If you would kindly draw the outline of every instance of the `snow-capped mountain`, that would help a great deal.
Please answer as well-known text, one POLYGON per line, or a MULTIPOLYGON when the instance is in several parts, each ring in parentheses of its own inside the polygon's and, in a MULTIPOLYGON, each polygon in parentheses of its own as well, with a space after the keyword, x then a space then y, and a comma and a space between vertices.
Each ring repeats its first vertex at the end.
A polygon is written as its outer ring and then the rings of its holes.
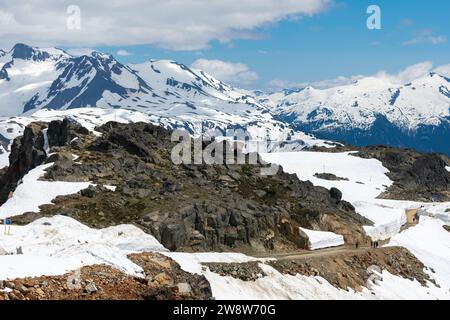
POLYGON ((323 138, 343 141, 357 145, 378 144, 386 144, 405 147, 411 147, 427 151, 438 151, 450 153, 450 146, 448 142, 450 135, 450 79, 435 73, 431 73, 406 84, 397 84, 382 78, 372 77, 363 78, 349 85, 340 86, 327 89, 318 89, 311 87, 307 87, 298 92, 280 93, 259 97, 260 103, 270 104, 278 118, 286 123, 293 124, 297 129, 317 135, 323 138))
POLYGON ((182 64, 170 60, 151 61, 138 65, 122 65, 110 55, 94 52, 89 55, 72 56, 59 49, 37 49, 18 43, 13 49, 0 58, 0 116, 6 117, 22 115, 30 115, 41 109, 63 110, 88 107, 115 109, 120 108, 139 112, 158 117, 163 124, 170 127, 185 127, 193 133, 201 133, 203 127, 209 130, 235 128, 246 128, 256 137, 262 137, 268 130, 273 137, 285 136, 289 131, 283 123, 275 120, 268 107, 258 103, 255 98, 246 92, 235 89, 200 70, 193 70, 182 64))
POLYGON ((289 89, 269 94, 259 91, 247 91, 234 88, 201 71, 170 60, 149 61, 142 64, 132 65, 121 64, 111 55, 95 52, 88 55, 73 56, 59 49, 52 48, 40 49, 17 43, 9 52, 0 51, 0 117, 29 116, 42 109, 69 110, 89 107, 110 110, 121 109, 142 114, 151 118, 153 122, 172 128, 184 127, 194 134, 203 133, 221 135, 228 129, 246 129, 255 140, 265 138, 267 134, 274 140, 296 140, 305 137, 301 132, 311 133, 321 138, 346 142, 357 145, 382 144, 414 148, 427 151, 442 151, 450 154, 448 139, 450 135, 450 80, 444 76, 434 73, 405 84, 398 84, 388 79, 373 77, 362 78, 352 84, 325 89, 309 87, 301 89, 289 89))

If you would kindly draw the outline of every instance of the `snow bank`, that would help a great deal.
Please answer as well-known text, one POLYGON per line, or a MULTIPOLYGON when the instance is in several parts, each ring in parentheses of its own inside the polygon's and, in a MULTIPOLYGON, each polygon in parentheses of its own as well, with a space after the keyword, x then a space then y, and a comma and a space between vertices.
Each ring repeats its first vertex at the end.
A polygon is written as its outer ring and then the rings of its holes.
POLYGON ((368 235, 375 240, 386 240, 400 232, 403 225, 408 222, 405 212, 406 208, 395 206, 391 206, 383 202, 383 201, 371 203, 362 201, 357 202, 353 203, 358 212, 373 222, 374 222, 374 226, 364 226, 367 235, 368 235))
POLYGON ((217 300, 233 300, 237 297, 242 300, 277 300, 336 299, 340 300, 361 299, 450 299, 449 292, 438 288, 431 284, 427 287, 422 287, 420 283, 394 276, 387 272, 381 273, 382 281, 375 283, 370 283, 370 289, 365 288, 360 292, 356 292, 352 289, 342 290, 335 287, 321 277, 309 277, 301 275, 284 275, 268 265, 263 263, 265 259, 258 259, 240 254, 228 253, 208 253, 196 254, 171 252, 165 254, 176 261, 184 271, 204 275, 210 283, 213 295, 217 300), (254 281, 244 281, 228 276, 224 277, 212 272, 208 268, 201 265, 202 262, 209 262, 240 263, 249 261, 261 261, 259 265, 265 276, 254 281))
POLYGON ((351 202, 358 213, 372 221, 375 226, 366 226, 365 231, 373 240, 385 240, 391 238, 400 232, 402 226, 407 222, 405 213, 407 209, 417 209, 422 208, 435 217, 445 221, 450 221, 450 215, 444 211, 450 207, 450 203, 422 203, 411 201, 404 201, 376 199, 383 192, 393 183, 385 174, 389 172, 377 159, 365 159, 353 156, 349 152, 341 153, 307 152, 293 152, 291 153, 266 153, 261 155, 265 161, 281 165, 285 171, 296 174, 302 180, 309 180, 315 185, 324 187, 329 189, 335 187, 342 191, 344 200, 351 202), (317 173, 331 173, 339 177, 350 179, 348 181, 331 181, 320 179, 314 176, 317 173))
POLYGON ((90 228, 69 217, 57 216, 50 218, 42 218, 24 227, 12 226, 12 236, 6 236, 0 233, 0 246, 10 253, 16 253, 17 247, 22 247, 23 255, 15 255, 0 256, 0 279, 12 278, 28 276, 53 275, 62 274, 70 270, 76 269, 84 265, 99 264, 105 263, 117 268, 129 274, 138 275, 142 272, 141 268, 126 258, 127 254, 135 252, 167 251, 154 237, 145 233, 137 227, 130 225, 121 225, 99 230, 90 228))
POLYGON ((248 256, 243 254, 237 253, 219 253, 215 252, 199 253, 168 252, 163 254, 175 260, 181 267, 184 270, 191 273, 202 274, 202 268, 201 263, 243 263, 253 261, 259 261, 263 262, 272 259, 261 259, 248 256))
POLYGON ((393 183, 385 174, 389 172, 377 159, 365 159, 353 156, 349 152, 341 153, 309 152, 296 152, 292 153, 271 153, 261 154, 265 161, 281 165, 286 172, 295 173, 301 180, 310 181, 315 185, 330 189, 334 187, 342 191, 343 199, 352 203, 358 213, 374 222, 374 226, 366 227, 366 232, 375 240, 382 240, 387 239, 398 233, 401 227, 406 221, 405 211, 395 206, 389 206, 381 200, 375 199, 393 183), (332 181, 316 178, 315 173, 330 173, 342 178, 347 178, 349 181, 332 181))
POLYGON ((43 181, 38 180, 45 174, 46 169, 54 164, 46 164, 37 167, 24 176, 21 183, 14 192, 13 197, 8 200, 0 209, 0 218, 17 216, 27 212, 39 212, 39 206, 46 204, 51 204, 51 201, 57 197, 76 193, 86 188, 91 184, 86 182, 74 183, 75 182, 43 181))
POLYGON ((345 244, 343 236, 330 232, 318 231, 310 230, 302 228, 298 228, 302 231, 309 237, 310 250, 315 250, 324 248, 335 247, 340 246, 345 244))
POLYGON ((443 228, 446 222, 430 217, 420 216, 420 223, 416 226, 408 229, 392 238, 389 244, 391 246, 402 246, 408 249, 421 261, 428 267, 427 273, 441 286, 443 290, 450 292, 450 233, 443 228))
POLYGON ((445 166, 446 170, 450 172, 450 166, 446 166, 446 168, 445 166))

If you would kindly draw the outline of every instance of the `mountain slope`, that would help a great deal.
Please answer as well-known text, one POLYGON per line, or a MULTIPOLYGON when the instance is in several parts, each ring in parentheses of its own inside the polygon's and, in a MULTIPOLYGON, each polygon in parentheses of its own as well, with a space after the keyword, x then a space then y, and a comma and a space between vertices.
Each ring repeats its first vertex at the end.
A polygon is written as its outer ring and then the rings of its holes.
POLYGON ((195 135, 224 136, 227 129, 243 129, 253 139, 264 140, 267 136, 274 141, 295 141, 287 148, 291 150, 305 147, 306 132, 324 139, 346 142, 355 145, 384 144, 399 147, 410 147, 423 151, 438 151, 450 154, 448 139, 450 135, 450 79, 433 72, 404 85, 387 78, 373 77, 362 78, 351 84, 325 89, 309 87, 302 89, 288 89, 268 95, 259 91, 249 92, 231 87, 200 70, 196 70, 170 60, 148 61, 142 64, 132 65, 121 64, 113 56, 96 52, 81 56, 73 56, 56 48, 38 49, 19 43, 9 52, 0 51, 0 117, 29 116, 43 109, 66 110, 90 107, 113 111, 119 109, 141 113, 153 122, 172 129, 182 127, 195 135))
POLYGON ((385 144, 403 147, 411 147, 426 151, 438 151, 450 153, 450 145, 447 140, 450 135, 450 79, 435 73, 431 73, 409 83, 401 85, 380 78, 372 77, 360 79, 353 84, 325 89, 316 89, 312 87, 307 87, 297 93, 285 94, 280 97, 275 95, 269 96, 264 99, 271 99, 272 105, 276 105, 273 110, 280 120, 294 125, 297 129, 312 133, 324 138, 337 140, 357 145, 378 144, 385 144))
POLYGON ((183 127, 195 134, 203 133, 204 129, 213 131, 217 128, 222 133, 229 128, 249 129, 253 135, 263 137, 268 131, 277 138, 281 135, 285 136, 290 132, 284 124, 274 119, 268 108, 256 102, 254 98, 227 85, 200 70, 193 70, 182 64, 166 60, 152 61, 139 65, 126 66, 115 60, 112 56, 95 52, 89 55, 75 57, 57 49, 40 49, 18 44, 11 51, 0 58, 0 116, 16 116, 24 113, 29 115, 42 108, 62 110, 86 107, 95 107, 111 109, 119 108, 137 111, 160 118, 159 122, 167 124, 172 128, 183 127))

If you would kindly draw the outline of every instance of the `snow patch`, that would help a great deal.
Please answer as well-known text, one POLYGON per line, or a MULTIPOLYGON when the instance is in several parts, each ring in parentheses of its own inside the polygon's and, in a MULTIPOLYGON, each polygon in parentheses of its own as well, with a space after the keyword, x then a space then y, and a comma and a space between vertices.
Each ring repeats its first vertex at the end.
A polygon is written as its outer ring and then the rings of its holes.
POLYGON ((366 232, 375 240, 382 240, 387 239, 399 232, 401 227, 406 221, 405 210, 395 204, 391 206, 382 200, 375 199, 393 183, 386 175, 389 171, 377 159, 365 159, 353 156, 351 152, 337 153, 315 152, 289 152, 287 153, 271 153, 261 154, 263 160, 281 165, 286 172, 297 174, 298 178, 304 181, 310 181, 315 185, 330 189, 334 187, 342 191, 343 199, 355 205, 356 212, 374 222, 374 226, 366 227, 366 232), (330 173, 349 180, 329 181, 315 177, 315 173, 330 173))
POLYGON ((127 259, 126 255, 134 252, 167 251, 154 237, 145 233, 137 227, 130 225, 121 225, 99 230, 90 228, 69 217, 57 216, 50 218, 42 218, 26 226, 11 226, 11 236, 0 234, 0 246, 10 253, 15 253, 17 247, 22 247, 23 255, 16 254, 0 256, 0 279, 10 279, 18 277, 49 275, 60 275, 85 265, 100 264, 108 264, 126 273, 137 276, 141 274, 141 268, 127 259))
POLYGON ((403 232, 398 234, 391 239, 389 246, 401 246, 408 249, 421 261, 429 268, 425 271, 445 290, 450 293, 450 233, 443 228, 445 222, 431 217, 421 216, 419 224, 403 232))
POLYGON ((4 168, 5 167, 9 166, 9 155, 10 153, 6 151, 3 147, 4 146, 0 146, 0 169, 4 168))
POLYGON ((341 246, 345 244, 343 236, 336 234, 332 232, 316 231, 302 228, 298 228, 302 231, 308 236, 310 245, 310 250, 315 250, 325 248, 341 246))
POLYGON ((83 189, 89 187, 90 183, 80 182, 41 181, 39 179, 45 175, 45 170, 53 165, 53 163, 42 165, 37 167, 24 176, 21 182, 14 192, 12 197, 1 207, 0 214, 0 218, 17 216, 27 212, 40 212, 39 206, 46 204, 51 204, 51 201, 57 197, 76 193, 83 189))
POLYGON ((235 300, 237 296, 242 300, 322 300, 328 299, 339 300, 356 300, 367 299, 371 300, 386 299, 450 299, 449 292, 436 287, 429 282, 429 287, 423 287, 419 282, 397 277, 385 271, 381 274, 382 280, 375 283, 370 283, 370 289, 365 288, 360 292, 356 292, 352 289, 344 290, 335 287, 321 277, 309 277, 301 275, 286 275, 282 274, 269 265, 263 263, 263 259, 258 259, 240 254, 228 253, 204 253, 200 254, 180 253, 171 253, 164 253, 176 261, 184 271, 204 275, 210 283, 213 295, 218 300, 235 300), (228 276, 224 276, 211 272, 208 268, 201 265, 202 262, 244 263, 251 261, 260 261, 259 266, 266 275, 254 281, 244 281, 228 276))

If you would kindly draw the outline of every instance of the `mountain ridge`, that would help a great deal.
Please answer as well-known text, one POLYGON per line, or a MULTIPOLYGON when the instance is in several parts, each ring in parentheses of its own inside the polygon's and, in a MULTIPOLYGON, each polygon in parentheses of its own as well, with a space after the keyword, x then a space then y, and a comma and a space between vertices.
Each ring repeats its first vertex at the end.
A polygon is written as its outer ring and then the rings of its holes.
POLYGON ((241 129, 251 132, 252 138, 263 139, 269 133, 271 140, 290 140, 302 131, 320 138, 363 146, 373 144, 385 144, 389 146, 416 148, 421 151, 435 151, 450 154, 450 147, 447 142, 450 132, 450 79, 442 75, 432 72, 407 83, 400 83, 386 77, 367 77, 356 80, 352 83, 320 90, 311 86, 300 89, 287 89, 269 94, 259 91, 252 92, 235 88, 202 71, 171 60, 150 60, 140 64, 122 64, 111 55, 98 52, 93 52, 87 55, 73 56, 63 50, 54 48, 35 48, 22 44, 17 44, 7 53, 0 50, 0 116, 30 115, 41 109, 63 110, 88 107, 131 110, 157 117, 160 123, 169 124, 170 128, 184 127, 192 134, 223 135, 227 129, 241 129))

